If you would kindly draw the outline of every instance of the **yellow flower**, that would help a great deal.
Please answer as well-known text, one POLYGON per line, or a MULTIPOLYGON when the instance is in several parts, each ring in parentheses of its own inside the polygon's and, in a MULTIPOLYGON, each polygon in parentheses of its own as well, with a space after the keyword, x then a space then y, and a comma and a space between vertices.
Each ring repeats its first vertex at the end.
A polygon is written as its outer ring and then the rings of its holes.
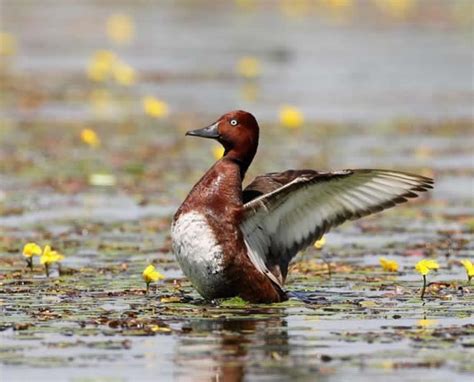
POLYGON ((324 236, 322 237, 314 243, 314 247, 317 249, 322 249, 326 242, 326 240, 324 236))
POLYGON ((432 270, 437 270, 439 269, 439 265, 435 260, 427 259, 422 259, 424 260, 420 260, 416 265, 415 268, 421 275, 425 276, 432 270))
POLYGON ((131 42, 134 36, 134 24, 132 18, 125 14, 120 14, 112 14, 107 20, 106 26, 107 34, 110 40, 118 44, 127 44, 131 42))
POLYGON ((42 253, 41 247, 37 244, 33 242, 26 243, 23 249, 23 256, 30 258, 33 256, 40 256, 42 253))
POLYGON ((92 147, 96 147, 100 146, 100 140, 98 136, 94 130, 88 128, 84 128, 81 132, 80 136, 82 141, 88 145, 92 147))
POLYGON ((295 107, 287 105, 284 105, 280 110, 279 114, 279 118, 281 125, 287 128, 291 129, 295 129, 300 127, 304 123, 304 119, 303 115, 301 111, 295 107))
POLYGON ((382 258, 379 259, 380 264, 382 267, 384 271, 391 272, 397 272, 399 267, 398 263, 396 261, 387 259, 382 257, 382 258))
POLYGON ((146 114, 152 117, 159 118, 167 116, 169 112, 169 109, 167 103, 156 98, 152 96, 146 96, 143 100, 143 107, 146 114))
POLYGON ((474 277, 474 265, 470 260, 466 259, 462 260, 461 261, 462 265, 464 266, 469 280, 473 277, 474 277))
POLYGON ((87 68, 87 73, 89 78, 94 81, 99 82, 103 82, 109 79, 112 74, 113 68, 117 60, 117 56, 113 52, 105 50, 100 50, 95 53, 91 59, 87 68))
POLYGON ((157 271, 153 265, 148 265, 143 272, 143 279, 144 279, 146 283, 155 282, 161 279, 165 278, 162 274, 157 271))
POLYGON ((17 44, 16 40, 14 36, 8 33, 4 32, 0 32, 0 56, 12 56, 16 54, 17 48, 17 44))
POLYGON ((338 10, 343 10, 351 7, 352 5, 352 0, 323 0, 322 3, 327 7, 337 11, 338 10))
POLYGON ((117 83, 121 85, 128 86, 132 85, 136 80, 136 73, 133 67, 121 61, 117 61, 112 68, 112 73, 114 78, 117 83))
POLYGON ((44 248, 43 253, 40 259, 40 263, 44 265, 49 265, 60 261, 64 259, 64 256, 60 254, 56 251, 52 250, 50 246, 46 245, 44 248))
POLYGON ((110 186, 115 186, 117 182, 117 181, 116 177, 112 174, 102 173, 91 173, 89 177, 89 184, 95 186, 101 186, 105 187, 110 186))
POLYGON ((396 18, 403 18, 407 16, 415 10, 416 4, 416 0, 373 0, 377 7, 383 11, 396 18))
POLYGON ((215 159, 218 160, 222 158, 224 154, 225 150, 221 145, 217 145, 212 148, 212 152, 215 159))
POLYGON ((149 289, 149 285, 151 282, 155 282, 161 279, 165 278, 162 274, 157 271, 153 265, 148 265, 145 269, 142 274, 142 276, 146 284, 146 288, 147 294, 149 289))
POLYGON ((421 319, 417 321, 417 325, 423 328, 427 328, 432 326, 437 325, 437 320, 429 319, 421 319))
POLYGON ((261 73, 261 66, 259 60, 254 57, 249 56, 245 56, 240 59, 237 64, 236 70, 239 75, 245 78, 252 79, 257 78, 261 73))

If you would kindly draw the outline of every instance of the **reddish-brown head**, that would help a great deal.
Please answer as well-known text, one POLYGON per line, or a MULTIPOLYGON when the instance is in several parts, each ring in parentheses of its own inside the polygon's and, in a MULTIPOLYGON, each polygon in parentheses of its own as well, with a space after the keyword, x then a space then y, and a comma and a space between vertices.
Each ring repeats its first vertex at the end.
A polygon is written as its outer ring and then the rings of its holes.
POLYGON ((213 124, 205 128, 187 132, 186 135, 195 136, 214 139, 220 142, 224 146, 225 150, 224 157, 238 161, 245 165, 245 170, 250 164, 257 150, 259 134, 259 126, 254 116, 248 112, 237 110, 226 113, 223 115, 213 124))

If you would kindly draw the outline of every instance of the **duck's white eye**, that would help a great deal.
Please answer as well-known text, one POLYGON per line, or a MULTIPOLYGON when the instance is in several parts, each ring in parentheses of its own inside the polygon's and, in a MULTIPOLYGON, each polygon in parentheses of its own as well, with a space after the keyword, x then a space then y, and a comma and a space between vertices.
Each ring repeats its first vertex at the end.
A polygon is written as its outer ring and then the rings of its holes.
POLYGON ((230 122, 230 123, 232 126, 236 126, 238 123, 238 121, 234 119, 233 118, 230 122))

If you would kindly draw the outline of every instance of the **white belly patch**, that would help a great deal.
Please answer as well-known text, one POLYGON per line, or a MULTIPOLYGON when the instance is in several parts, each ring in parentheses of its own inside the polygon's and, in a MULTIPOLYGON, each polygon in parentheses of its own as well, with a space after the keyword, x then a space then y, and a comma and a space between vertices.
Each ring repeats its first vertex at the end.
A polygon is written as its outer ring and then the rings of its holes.
POLYGON ((191 281, 200 294, 207 298, 215 298, 218 290, 224 286, 225 282, 223 273, 224 269, 222 248, 218 243, 205 216, 197 212, 189 212, 180 215, 171 228, 171 234, 173 251, 184 273, 191 281))

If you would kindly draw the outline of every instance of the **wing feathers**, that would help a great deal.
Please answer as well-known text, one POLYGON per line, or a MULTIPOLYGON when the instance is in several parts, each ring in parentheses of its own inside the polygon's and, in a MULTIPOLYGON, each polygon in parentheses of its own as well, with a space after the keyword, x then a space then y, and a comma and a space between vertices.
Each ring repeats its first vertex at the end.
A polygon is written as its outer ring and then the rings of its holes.
MULTIPOLYGON (((270 270, 276 265, 280 267, 281 274, 285 279, 289 261, 299 251, 318 239, 332 227, 336 226, 349 219, 353 220, 394 206, 418 196, 417 192, 423 192, 432 188, 433 179, 402 172, 382 170, 347 170, 331 173, 322 173, 306 170, 299 173, 291 171, 269 174, 273 182, 272 187, 276 184, 273 180, 277 178, 280 183, 287 177, 288 182, 280 187, 253 199, 244 205, 244 219, 241 226, 246 241, 251 249, 251 256, 260 258, 251 260, 261 268, 265 266, 270 270)), ((251 185, 250 189, 257 189, 260 184, 266 184, 264 176, 260 176, 251 185)))

